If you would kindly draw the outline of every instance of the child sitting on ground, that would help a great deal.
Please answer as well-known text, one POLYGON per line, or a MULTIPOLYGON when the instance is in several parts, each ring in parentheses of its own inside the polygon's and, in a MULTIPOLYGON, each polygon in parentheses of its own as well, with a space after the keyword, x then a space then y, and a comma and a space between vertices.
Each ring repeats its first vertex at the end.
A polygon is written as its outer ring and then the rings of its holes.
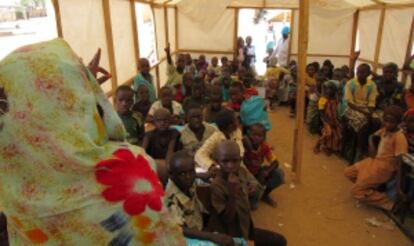
POLYGON ((134 99, 134 92, 132 88, 125 85, 123 85, 118 87, 115 93, 115 106, 119 116, 121 119, 127 132, 127 141, 132 144, 138 145, 141 141, 144 133, 144 122, 141 115, 139 113, 131 111, 131 108, 133 104, 134 99))
POLYGON ((208 67, 208 63, 207 63, 205 55, 201 54, 198 59, 197 62, 197 70, 199 73, 202 69, 203 70, 207 71, 208 67))
POLYGON ((196 152, 203 144, 216 130, 216 128, 209 124, 203 121, 202 109, 199 105, 195 104, 189 104, 186 113, 186 119, 188 123, 185 125, 181 132, 181 136, 180 140, 183 146, 183 149, 187 150, 190 155, 194 156, 196 152))
POLYGON ((136 98, 138 98, 138 101, 133 105, 132 110, 134 112, 139 112, 142 116, 145 121, 152 104, 149 99, 149 92, 148 88, 144 85, 140 85, 136 93, 137 94, 136 98))
POLYGON ((214 71, 216 76, 219 76, 220 74, 220 67, 218 65, 218 59, 215 55, 213 58, 212 56, 210 67, 209 65, 208 70, 212 70, 214 71))
POLYGON ((222 67, 221 76, 218 78, 219 80, 222 91, 222 97, 224 101, 228 101, 229 99, 229 90, 231 83, 232 85, 233 80, 231 76, 231 69, 228 65, 227 67, 222 67))
POLYGON ((221 62, 221 68, 226 67, 230 65, 229 62, 228 58, 226 57, 228 56, 222 56, 220 60, 221 62))
POLYGON ((204 240, 213 242, 219 245, 233 245, 234 243, 232 237, 224 234, 203 231, 204 226, 202 213, 204 209, 200 201, 197 196, 196 189, 196 175, 194 163, 192 156, 185 151, 179 151, 174 154, 169 162, 169 175, 170 177, 166 188, 165 201, 171 214, 176 217, 183 229, 183 232, 187 239, 189 245, 194 245, 197 243, 208 243, 206 242, 194 242, 197 240, 204 240))
POLYGON ((266 141, 266 129, 261 123, 257 123, 250 126, 248 131, 248 135, 243 138, 243 142, 245 150, 243 161, 247 168, 256 178, 260 183, 266 187, 262 197, 263 200, 272 206, 276 206, 276 202, 269 196, 272 191, 284 183, 284 175, 283 170, 279 168, 279 163, 271 148, 266 141))
POLYGON ((135 96, 135 102, 137 102, 140 100, 138 92, 139 87, 143 85, 147 88, 149 101, 152 103, 156 100, 156 94, 153 77, 150 73, 150 64, 147 58, 140 58, 138 62, 138 68, 139 72, 137 76, 133 78, 133 88, 136 93, 135 96))
POLYGON ((223 109, 222 103, 223 104, 222 94, 222 90, 220 86, 215 86, 214 84, 211 88, 210 86, 210 91, 209 102, 204 109, 203 116, 204 114, 204 120, 209 123, 214 123, 216 119, 216 115, 223 109))
POLYGON ((242 101, 243 103, 243 97, 244 87, 242 83, 238 81, 234 81, 230 86, 229 91, 229 96, 230 100, 227 102, 225 106, 230 109, 235 111, 236 112, 240 112, 242 101))
POLYGON ((155 129, 145 133, 145 135, 142 146, 146 151, 146 153, 155 159, 169 160, 174 152, 181 149, 181 145, 179 141, 180 133, 176 129, 170 128, 171 117, 172 118, 171 114, 166 108, 161 108, 154 111, 154 121, 155 129))
POLYGON ((164 49, 166 53, 168 65, 167 66, 167 80, 166 85, 169 86, 175 90, 173 93, 174 93, 174 99, 179 102, 182 102, 183 99, 182 88, 183 75, 185 66, 185 56, 182 54, 177 54, 176 57, 175 67, 174 65, 171 56, 170 49, 170 45, 169 43, 165 49, 164 49))
POLYGON ((153 121, 153 117, 156 110, 163 108, 167 109, 173 116, 171 123, 175 125, 179 125, 183 123, 183 121, 181 117, 183 114, 183 110, 181 104, 173 100, 173 92, 171 88, 166 86, 160 89, 160 93, 159 97, 160 99, 153 103, 148 113, 148 115, 146 121, 151 123, 153 121))
POLYGON ((193 81, 191 88, 192 92, 190 97, 186 97, 182 105, 185 112, 187 112, 188 109, 191 104, 195 104, 202 108, 207 104, 207 101, 204 94, 205 89, 204 82, 197 78, 193 81))
POLYGON ((318 107, 318 102, 320 97, 322 93, 322 84, 326 81, 326 77, 321 69, 316 75, 316 84, 312 86, 309 87, 308 94, 308 104, 306 110, 306 122, 308 126, 310 133, 315 134, 319 134, 321 129, 320 118, 318 107))
POLYGON ((406 112, 404 119, 404 133, 406 137, 408 144, 408 153, 414 154, 414 109, 410 109, 410 110, 406 112))
POLYGON ((240 119, 243 126, 250 126, 254 124, 259 123, 264 126, 266 130, 271 130, 271 124, 268 118, 268 114, 266 110, 266 106, 264 98, 258 96, 258 92, 256 88, 249 88, 244 91, 244 100, 241 105, 240 114, 240 119))
POLYGON ((187 72, 183 74, 183 84, 182 91, 184 98, 184 99, 191 96, 192 89, 191 88, 193 82, 194 76, 189 72, 187 72))
POLYGON ((338 109, 339 103, 338 91, 339 81, 333 81, 331 80, 324 83, 324 95, 319 99, 318 106, 320 113, 321 119, 323 124, 322 135, 319 139, 314 149, 314 153, 319 153, 322 147, 325 152, 328 156, 334 153, 340 153, 342 146, 342 126, 338 116, 338 109))
POLYGON ((252 221, 248 195, 249 191, 247 176, 249 172, 245 169, 241 168, 241 163, 240 150, 238 144, 233 141, 225 140, 216 145, 214 152, 215 160, 221 168, 213 180, 210 187, 211 193, 211 203, 214 210, 209 222, 209 228, 216 231, 235 237, 242 237, 247 240, 249 239, 253 240, 256 246, 272 245, 273 246, 283 246, 287 244, 286 239, 280 234, 266 230, 255 228, 252 221))
POLYGON ((345 176, 355 183, 351 191, 352 196, 361 202, 390 211, 394 203, 387 197, 386 193, 378 191, 378 187, 391 179, 398 169, 398 162, 397 157, 408 152, 407 141, 402 130, 399 127, 403 116, 403 112, 401 108, 397 106, 389 106, 384 110, 383 117, 383 127, 370 137, 369 142, 369 150, 371 157, 363 160, 345 169, 345 176), (377 149, 374 143, 379 142, 377 149))
POLYGON ((192 59, 191 54, 187 53, 186 55, 185 53, 185 64, 184 73, 189 73, 193 76, 197 75, 196 74, 196 66, 194 64, 192 59))

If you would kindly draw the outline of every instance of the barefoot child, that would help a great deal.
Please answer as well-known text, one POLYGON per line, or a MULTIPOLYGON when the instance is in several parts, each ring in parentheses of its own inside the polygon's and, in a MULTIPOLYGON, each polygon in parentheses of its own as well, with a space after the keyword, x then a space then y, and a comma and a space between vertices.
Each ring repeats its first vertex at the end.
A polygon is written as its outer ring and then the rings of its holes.
POLYGON ((185 151, 179 151, 174 154, 169 162, 169 174, 170 178, 167 185, 165 199, 169 212, 175 216, 182 226, 184 235, 186 236, 188 245, 198 245, 195 243, 204 243, 201 245, 209 245, 213 246, 213 244, 208 244, 208 241, 221 245, 233 245, 233 241, 232 237, 221 233, 215 233, 204 231, 203 214, 202 216, 203 207, 197 196, 196 189, 196 184, 195 180, 196 176, 194 161, 191 155, 190 155, 185 151), (202 242, 198 241, 200 240, 205 240, 202 242))
POLYGON ((144 138, 142 147, 146 150, 146 153, 155 159, 169 160, 174 152, 179 150, 181 146, 179 141, 180 133, 176 129, 170 128, 171 114, 168 110, 164 108, 159 109, 155 110, 154 117, 154 121, 155 129, 146 133, 144 138))
POLYGON ((345 176, 355 183, 351 191, 352 196, 361 202, 390 211, 394 203, 387 197, 386 193, 378 191, 377 188, 391 179, 396 172, 398 167, 397 157, 408 152, 407 141, 402 130, 398 127, 402 120, 403 113, 402 109, 397 106, 391 106, 384 109, 383 120, 383 127, 370 137, 369 147, 372 158, 367 158, 345 169, 345 176), (377 150, 374 145, 376 138, 379 142, 377 150))
POLYGON ((134 92, 131 87, 124 85, 117 87, 115 95, 115 106, 119 116, 121 119, 127 132, 127 141, 132 144, 138 145, 141 141, 144 133, 144 122, 142 117, 139 113, 131 111, 131 109, 133 102, 134 92))
POLYGON ((248 187, 247 170, 241 167, 240 149, 237 142, 226 140, 219 143, 214 150, 215 159, 220 167, 220 170, 212 182, 210 187, 211 193, 211 201, 214 211, 209 222, 209 228, 219 232, 227 234, 233 237, 241 237, 253 240, 256 246, 272 245, 273 246, 283 246, 287 244, 286 239, 280 234, 266 230, 255 228, 252 221, 248 195, 248 187))
POLYGON ((322 135, 319 139, 314 149, 314 153, 319 153, 322 147, 325 152, 328 156, 334 153, 339 153, 341 149, 342 145, 342 128, 341 123, 338 116, 338 108, 339 104, 338 89, 339 81, 333 81, 331 80, 324 83, 324 95, 319 99, 318 106, 320 113, 321 119, 323 123, 322 135))
POLYGON ((203 144, 216 130, 216 128, 209 124, 203 121, 202 108, 197 105, 191 104, 188 108, 186 112, 186 118, 188 123, 186 124, 181 132, 181 136, 180 140, 182 144, 184 149, 190 154, 194 156, 196 152, 203 144))
POLYGON ((247 168, 256 178, 260 183, 266 187, 262 197, 262 199, 270 205, 274 207, 276 206, 276 202, 269 196, 272 191, 284 183, 284 175, 283 170, 279 168, 279 163, 271 148, 266 141, 266 129, 262 124, 258 123, 250 126, 247 136, 243 138, 243 143, 245 150, 243 161, 247 168))
POLYGON ((171 123, 174 124, 178 124, 176 125, 182 124, 182 120, 181 117, 183 114, 183 110, 181 104, 173 100, 173 92, 171 88, 166 86, 160 89, 160 95, 159 97, 160 99, 153 103, 148 113, 147 120, 147 122, 151 122, 153 121, 153 117, 156 110, 163 108, 167 109, 173 116, 171 123))

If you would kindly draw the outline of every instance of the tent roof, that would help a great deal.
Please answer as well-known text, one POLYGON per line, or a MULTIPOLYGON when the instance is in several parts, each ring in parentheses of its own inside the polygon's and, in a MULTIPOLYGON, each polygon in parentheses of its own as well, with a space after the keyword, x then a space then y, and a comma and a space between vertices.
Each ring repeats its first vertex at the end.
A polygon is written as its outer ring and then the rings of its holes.
MULTIPOLYGON (((316 5, 322 7, 334 9, 355 8, 385 4, 391 4, 396 5, 413 3, 413 0, 313 0, 310 4, 316 5)), ((217 0, 221 2, 221 3, 226 2, 227 6, 242 7, 242 6, 257 7, 280 7, 295 8, 299 6, 299 0, 217 0)), ((215 2, 210 0, 196 0, 198 1, 190 0, 154 0, 151 2, 158 4, 166 4, 170 5, 181 4, 197 4, 201 2, 215 2)))

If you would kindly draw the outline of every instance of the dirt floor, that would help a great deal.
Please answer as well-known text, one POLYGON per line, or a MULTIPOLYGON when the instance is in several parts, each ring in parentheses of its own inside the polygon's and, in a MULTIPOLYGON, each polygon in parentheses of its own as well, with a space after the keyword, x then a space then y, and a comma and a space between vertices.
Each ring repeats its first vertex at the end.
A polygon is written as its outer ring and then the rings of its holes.
POLYGON ((323 154, 315 155, 312 150, 317 138, 305 131, 304 151, 302 171, 302 184, 291 185, 291 172, 289 167, 292 159, 294 119, 288 117, 288 109, 283 107, 269 114, 274 127, 268 136, 269 143, 274 146, 275 152, 278 156, 280 163, 286 174, 286 184, 272 193, 272 197, 278 201, 278 208, 273 208, 265 204, 260 204, 259 209, 255 211, 253 215, 256 226, 281 232, 287 239, 290 246, 351 246, 399 246, 414 245, 381 211, 358 204, 351 198, 349 192, 352 185, 343 175, 343 170, 346 166, 345 162, 335 156, 327 157, 323 154), (372 226, 365 221, 373 218, 381 224, 379 227, 372 226))

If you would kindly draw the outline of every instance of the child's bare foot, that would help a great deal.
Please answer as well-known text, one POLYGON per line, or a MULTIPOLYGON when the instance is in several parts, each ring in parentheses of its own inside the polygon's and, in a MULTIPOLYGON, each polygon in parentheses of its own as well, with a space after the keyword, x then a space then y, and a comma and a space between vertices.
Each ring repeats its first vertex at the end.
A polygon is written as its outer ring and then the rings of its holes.
POLYGON ((264 196, 262 199, 263 201, 272 207, 275 207, 273 208, 277 207, 277 202, 273 200, 270 196, 264 196))
POLYGON ((313 150, 314 154, 319 154, 321 151, 320 146, 318 145, 316 145, 313 150))
POLYGON ((325 148, 324 151, 327 156, 331 156, 332 154, 333 153, 331 149, 327 148, 325 148))

